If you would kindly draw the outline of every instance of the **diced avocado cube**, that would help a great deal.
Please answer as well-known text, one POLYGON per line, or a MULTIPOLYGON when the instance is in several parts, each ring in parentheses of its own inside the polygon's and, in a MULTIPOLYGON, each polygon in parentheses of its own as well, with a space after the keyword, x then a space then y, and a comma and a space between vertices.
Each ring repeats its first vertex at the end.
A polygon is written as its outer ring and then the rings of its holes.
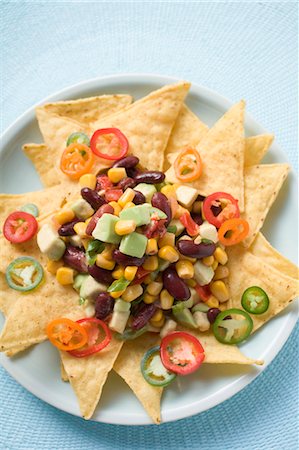
POLYGON ((191 311, 187 308, 183 308, 183 310, 181 311, 177 311, 177 313, 174 307, 173 306, 172 311, 174 316, 177 321, 181 324, 189 328, 196 329, 197 327, 197 325, 192 315, 191 311))
POLYGON ((218 234, 217 230, 215 226, 206 221, 205 220, 201 226, 200 224, 199 231, 199 235, 200 235, 202 239, 208 239, 215 243, 219 242, 218 241, 218 234))
POLYGON ((71 208, 75 214, 79 219, 85 220, 95 213, 93 209, 88 202, 83 199, 80 199, 78 200, 72 204, 71 208))
POLYGON ((117 244, 121 241, 121 237, 115 233, 115 226, 119 219, 118 217, 111 214, 106 213, 99 219, 95 228, 92 233, 92 236, 96 239, 108 243, 117 244))
POLYGON ((130 302, 126 302, 120 298, 116 300, 114 306, 114 311, 125 312, 131 311, 130 310, 131 306, 130 302))
POLYGON ((82 285, 84 281, 88 276, 89 275, 82 274, 78 274, 75 278, 74 280, 73 287, 77 292, 79 292, 82 285))
POLYGON ((120 333, 121 334, 124 332, 126 325, 130 315, 130 311, 124 312, 126 311, 119 311, 114 309, 111 319, 109 323, 109 328, 116 332, 120 333))
POLYGON ((214 270, 209 266, 207 266, 200 261, 197 261, 194 265, 194 277, 197 282, 200 286, 203 286, 209 284, 212 280, 214 276, 214 270))
POLYGON ((141 192, 145 197, 147 203, 150 203, 153 196, 156 191, 157 193, 157 191, 154 185, 143 183, 141 183, 136 186, 135 186, 134 190, 141 192))
POLYGON ((157 215, 159 219, 166 219, 167 217, 167 216, 164 212, 157 208, 153 207, 150 208, 150 212, 151 218, 153 215, 157 215))
POLYGON ((107 286, 103 284, 96 281, 92 276, 88 275, 83 281, 80 288, 80 297, 81 297, 87 300, 95 300, 98 294, 102 292, 106 292, 107 288, 107 286))
POLYGON ((121 211, 119 216, 121 220, 132 220, 136 223, 136 227, 149 224, 150 220, 150 209, 153 207, 147 203, 140 205, 130 208, 121 211))
POLYGON ((146 248, 148 239, 143 235, 136 232, 134 232, 130 234, 123 237, 120 244, 119 250, 123 253, 127 255, 140 258, 144 255, 146 248))
POLYGON ((48 224, 44 224, 39 231, 37 235, 37 243, 39 248, 42 253, 46 254, 49 259, 56 261, 60 259, 63 255, 65 251, 66 247, 65 243, 59 236, 57 232, 48 224))

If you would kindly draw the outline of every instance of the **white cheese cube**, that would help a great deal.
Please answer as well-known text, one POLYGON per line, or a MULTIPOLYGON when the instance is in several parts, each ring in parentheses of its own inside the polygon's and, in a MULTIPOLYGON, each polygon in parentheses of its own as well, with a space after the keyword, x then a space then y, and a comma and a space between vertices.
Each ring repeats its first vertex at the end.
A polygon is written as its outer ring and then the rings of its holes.
POLYGON ((126 311, 120 311, 114 310, 111 319, 109 323, 109 328, 121 334, 124 332, 126 325, 130 315, 130 311, 124 312, 126 311))
POLYGON ((57 232, 48 224, 44 224, 39 231, 37 235, 37 243, 39 248, 42 253, 46 254, 49 259, 55 261, 60 259, 63 255, 66 247, 64 242, 59 236, 57 232))
POLYGON ((95 213, 93 209, 88 202, 83 199, 79 199, 79 200, 72 204, 71 208, 77 217, 82 220, 85 220, 95 213))
POLYGON ((106 292, 107 288, 107 286, 103 284, 96 281, 92 276, 88 275, 84 280, 81 286, 80 291, 80 297, 81 297, 88 300, 95 300, 98 294, 102 292, 106 292))
POLYGON ((210 323, 207 317, 207 314, 203 312, 197 311, 193 314, 193 317, 196 323, 199 330, 203 332, 209 330, 210 326, 210 323))
POLYGON ((197 261, 194 265, 194 277, 198 284, 202 286, 209 284, 212 280, 214 276, 214 271, 211 267, 207 266, 200 261, 197 261))
POLYGON ((177 200, 182 206, 189 209, 196 199, 198 195, 198 191, 197 190, 193 188, 188 186, 182 185, 183 186, 179 186, 176 190, 176 194, 177 200))
POLYGON ((213 225, 206 221, 199 227, 199 235, 200 235, 202 239, 206 239, 210 240, 215 243, 219 242, 218 241, 218 235, 217 228, 213 225))
POLYGON ((169 226, 175 226, 177 230, 175 234, 175 236, 179 236, 184 230, 185 228, 183 224, 181 223, 179 219, 174 219, 170 222, 169 226))

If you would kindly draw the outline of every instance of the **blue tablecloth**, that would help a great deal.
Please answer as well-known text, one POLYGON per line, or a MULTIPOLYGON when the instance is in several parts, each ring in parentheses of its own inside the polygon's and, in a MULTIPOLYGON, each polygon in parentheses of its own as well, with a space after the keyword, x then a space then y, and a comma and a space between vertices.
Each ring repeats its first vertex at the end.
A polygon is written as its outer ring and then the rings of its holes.
MULTIPOLYGON (((267 128, 275 132, 277 140, 285 150, 291 163, 297 168, 296 137, 297 99, 296 94, 297 73, 296 24, 297 7, 295 2, 223 3, 156 2, 140 3, 53 2, 1 1, 2 17, 1 61, 2 71, 1 108, 3 129, 29 107, 55 91, 82 80, 103 75, 128 72, 146 72, 172 75, 205 85, 234 100, 246 98, 249 112, 267 128)), ((231 399, 207 412, 179 422, 155 427, 129 427, 90 423, 61 412, 37 399, 23 389, 0 367, 0 449, 139 449, 257 449, 297 449, 298 375, 297 327, 275 361, 248 387, 231 399)))

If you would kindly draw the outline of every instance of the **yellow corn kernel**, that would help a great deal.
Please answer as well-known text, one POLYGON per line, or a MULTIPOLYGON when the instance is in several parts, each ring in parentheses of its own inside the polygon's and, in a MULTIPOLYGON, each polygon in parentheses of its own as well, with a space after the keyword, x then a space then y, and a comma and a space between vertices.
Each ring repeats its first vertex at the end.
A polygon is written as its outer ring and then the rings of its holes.
POLYGON ((102 254, 98 254, 96 260, 96 265, 101 268, 108 270, 113 270, 115 266, 115 261, 109 260, 105 258, 102 254))
POLYGON ((152 271, 154 271, 158 269, 159 262, 158 261, 158 257, 156 256, 148 256, 142 266, 145 270, 152 271))
POLYGON ((136 230, 136 224, 134 220, 120 220, 116 223, 115 228, 115 232, 120 236, 129 234, 136 230))
POLYGON ((214 271, 214 273, 217 268, 219 264, 217 260, 214 259, 214 261, 212 265, 213 266, 211 266, 214 271))
POLYGON ((175 248, 169 245, 165 245, 167 246, 164 246, 159 249, 158 256, 162 259, 166 260, 172 263, 178 261, 179 257, 179 253, 177 252, 175 248))
POLYGON ((133 189, 129 188, 127 188, 123 194, 121 196, 118 201, 119 205, 122 207, 124 207, 127 203, 132 202, 135 196, 135 193, 133 189))
POLYGON ((221 303, 220 305, 219 303, 218 309, 219 307, 220 311, 225 311, 227 308, 228 310, 227 305, 226 303, 221 303))
POLYGON ((79 182, 80 185, 83 189, 83 187, 87 187, 94 190, 96 186, 97 179, 95 175, 93 174, 85 174, 80 177, 79 182))
POLYGON ((165 289, 163 289, 160 294, 160 301, 162 309, 165 310, 171 309, 171 308, 173 305, 174 301, 174 297, 170 295, 168 291, 165 289))
POLYGON ((189 261, 193 264, 195 264, 197 260, 196 258, 189 257, 180 253, 179 254, 180 260, 184 260, 189 261))
POLYGON ((193 279, 187 279, 186 282, 188 286, 194 288, 197 284, 195 280, 193 279))
POLYGON ((150 295, 155 296, 159 295, 163 287, 163 282, 153 281, 147 286, 147 291, 150 295))
POLYGON ((137 266, 127 266, 124 271, 124 276, 126 280, 130 281, 134 280, 135 276, 137 272, 138 268, 137 266))
POLYGON ((141 285, 139 284, 134 284, 136 285, 132 285, 128 286, 122 295, 122 299, 127 302, 131 302, 142 295, 143 291, 143 289, 141 285))
POLYGON ((119 279, 123 277, 124 275, 124 269, 120 266, 118 266, 112 273, 112 277, 115 279, 119 279))
POLYGON ((162 319, 164 315, 161 309, 158 309, 153 316, 150 321, 153 322, 158 322, 162 319))
POLYGON ((156 328, 162 328, 165 322, 165 318, 164 316, 158 321, 153 321, 151 318, 150 323, 151 325, 156 328))
POLYGON ((174 219, 179 219, 182 215, 186 213, 186 212, 189 213, 188 209, 185 208, 180 205, 179 205, 177 209, 175 214, 174 215, 174 219))
POLYGON ((143 284, 147 285, 151 283, 152 282, 152 278, 151 278, 150 274, 143 280, 143 284))
POLYGON ((189 261, 185 260, 181 260, 176 263, 176 270, 178 274, 179 277, 183 279, 192 279, 194 276, 194 269, 193 264, 189 261))
POLYGON ((71 221, 75 218, 75 216, 74 212, 70 209, 62 209, 60 212, 55 215, 55 218, 57 222, 61 225, 71 221))
POLYGON ((211 256, 206 257, 202 259, 203 264, 205 264, 207 266, 212 266, 214 262, 214 258, 212 254, 211 256))
POLYGON ((229 292, 227 287, 223 281, 222 280, 219 280, 212 282, 210 286, 210 289, 213 295, 221 302, 226 302, 229 298, 229 292))
POLYGON ((127 202, 123 208, 123 210, 124 210, 137 206, 132 202, 128 202, 128 204, 127 202))
POLYGON ((156 239, 152 238, 150 238, 149 240, 148 238, 146 250, 146 255, 156 255, 154 254, 158 253, 158 247, 156 239))
POLYGON ((216 282, 216 280, 220 280, 228 277, 229 275, 229 270, 227 266, 224 266, 220 265, 220 267, 219 265, 215 271, 214 278, 213 278, 216 282))
POLYGON ((202 206, 202 202, 200 201, 196 201, 193 203, 192 210, 193 212, 197 214, 200 214, 201 212, 202 206))
POLYGON ((126 290, 124 290, 120 291, 110 292, 109 294, 112 298, 116 299, 122 296, 125 291, 126 290))
POLYGON ((212 294, 206 302, 205 302, 207 306, 209 306, 211 308, 217 308, 219 306, 219 302, 217 298, 215 298, 212 294))
POLYGON ((125 168, 121 167, 122 168, 113 168, 109 169, 107 173, 108 177, 112 183, 117 183, 127 176, 125 168))
POLYGON ((148 293, 145 293, 144 298, 143 296, 143 301, 147 304, 149 304, 154 303, 157 299, 158 301, 158 296, 154 296, 148 293))
POLYGON ((61 260, 58 261, 48 260, 46 268, 47 268, 47 271, 53 275, 56 275, 57 270, 61 267, 63 266, 63 261, 61 260))
POLYGON ((86 228, 87 226, 85 222, 77 222, 73 227, 76 234, 77 234, 82 238, 87 237, 86 232, 86 228))
POLYGON ((114 211, 114 215, 119 216, 120 213, 122 209, 120 205, 115 201, 111 201, 110 203, 109 201, 109 205, 113 207, 114 211))
POLYGON ((109 260, 113 260, 113 251, 115 250, 115 246, 111 244, 107 244, 106 243, 105 248, 101 254, 105 259, 109 260))
POLYGON ((158 244, 159 248, 161 248, 167 245, 174 247, 175 247, 175 234, 173 233, 166 232, 164 236, 158 240, 158 244))
POLYGON ((92 218, 93 217, 89 217, 89 218, 85 220, 86 227, 88 225, 92 218))
POLYGON ((92 239, 93 238, 87 237, 83 238, 81 240, 85 250, 86 250, 89 244, 92 239))
POLYGON ((58 282, 62 285, 68 285, 73 284, 74 278, 74 270, 70 268, 66 267, 59 267, 56 273, 56 278, 58 282))
POLYGON ((217 247, 214 253, 214 257, 220 264, 225 265, 227 263, 228 259, 228 257, 226 253, 222 248, 218 247, 217 247))
POLYGON ((160 192, 166 196, 167 198, 174 197, 176 198, 176 190, 174 185, 166 185, 162 187, 160 192))

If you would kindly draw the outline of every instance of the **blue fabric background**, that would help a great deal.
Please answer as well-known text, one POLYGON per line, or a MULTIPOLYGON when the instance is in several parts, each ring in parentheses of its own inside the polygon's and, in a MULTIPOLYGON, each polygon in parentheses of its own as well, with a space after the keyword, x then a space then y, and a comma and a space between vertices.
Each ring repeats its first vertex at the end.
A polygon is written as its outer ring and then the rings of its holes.
MULTIPOLYGON (((295 2, 268 3, 195 3, 185 2, 177 3, 161 2, 134 3, 48 2, 1 2, 1 17, 2 39, 1 47, 2 85, 1 93, 2 131, 27 108, 55 91, 82 80, 102 75, 126 72, 148 72, 172 75, 205 85, 234 100, 245 98, 250 112, 266 128, 275 132, 277 141, 282 145, 292 165, 297 168, 296 138, 297 94, 297 6, 295 2)), ((37 399, 23 389, 0 367, 0 449, 169 449, 292 449, 298 448, 298 351, 297 346, 299 326, 273 363, 246 389, 221 405, 192 418, 156 427, 129 427, 90 423, 61 412, 37 399)))

